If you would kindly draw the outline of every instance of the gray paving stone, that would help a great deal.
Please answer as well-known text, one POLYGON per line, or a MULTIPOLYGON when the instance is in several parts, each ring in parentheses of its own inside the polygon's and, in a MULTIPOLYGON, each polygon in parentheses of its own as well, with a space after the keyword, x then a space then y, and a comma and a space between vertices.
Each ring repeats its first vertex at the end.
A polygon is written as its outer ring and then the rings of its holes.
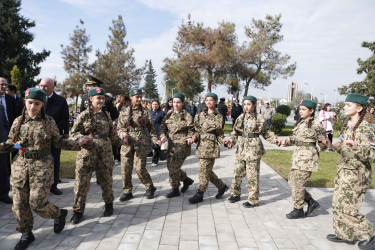
MULTIPOLYGON (((198 161, 192 154, 185 162, 183 168, 195 182, 184 195, 170 199, 164 196, 170 189, 165 162, 161 162, 160 167, 151 168, 148 161, 147 167, 157 188, 156 198, 148 200, 144 197, 145 188, 140 182, 135 172, 133 171, 134 199, 120 203, 119 198, 122 194, 121 170, 119 166, 114 167, 114 190, 116 199, 114 203, 114 216, 103 217, 104 204, 101 198, 101 190, 94 177, 91 181, 91 188, 87 198, 87 204, 83 220, 77 226, 69 223, 72 211, 74 181, 66 179, 59 187, 63 189, 63 196, 50 195, 50 201, 67 208, 69 212, 66 226, 63 232, 57 235, 53 231, 53 220, 44 219, 34 214, 34 232, 36 240, 30 245, 30 249, 126 249, 231 249, 338 249, 342 250, 357 249, 357 246, 331 243, 325 239, 326 234, 333 232, 332 223, 332 188, 307 188, 322 206, 312 216, 299 220, 289 220, 284 216, 292 210, 291 192, 288 183, 263 162, 261 162, 260 187, 260 207, 246 209, 241 204, 247 200, 247 180, 243 179, 241 201, 233 204, 228 202, 229 193, 225 194, 223 199, 216 200, 217 188, 210 184, 202 203, 192 205, 187 201, 195 192, 198 180, 198 161)), ((22 236, 15 230, 16 220, 9 205, 0 203, 0 249, 12 249, 22 236)), ((216 173, 227 185, 231 182, 235 152, 222 148, 222 158, 216 160, 214 169, 216 173)), ((375 224, 375 190, 368 190, 361 211, 375 224)), ((265 143, 266 148, 274 147, 265 143)))

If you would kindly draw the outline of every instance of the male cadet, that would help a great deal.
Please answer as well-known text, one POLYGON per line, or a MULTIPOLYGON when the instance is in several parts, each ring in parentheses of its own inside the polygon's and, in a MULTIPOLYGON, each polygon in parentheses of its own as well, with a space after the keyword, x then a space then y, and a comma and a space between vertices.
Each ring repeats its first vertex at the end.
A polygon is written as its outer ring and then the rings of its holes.
MULTIPOLYGON (((113 98, 107 95, 105 95, 105 103, 103 106, 102 110, 105 111, 109 112, 111 117, 112 121, 116 120, 118 118, 119 114, 118 110, 115 107, 113 103, 113 98)), ((87 91, 94 87, 100 87, 100 85, 104 83, 103 82, 93 76, 88 74, 87 77, 86 87, 87 91)), ((89 99, 87 94, 83 95, 82 100, 80 107, 80 112, 81 112, 87 109, 89 99)))

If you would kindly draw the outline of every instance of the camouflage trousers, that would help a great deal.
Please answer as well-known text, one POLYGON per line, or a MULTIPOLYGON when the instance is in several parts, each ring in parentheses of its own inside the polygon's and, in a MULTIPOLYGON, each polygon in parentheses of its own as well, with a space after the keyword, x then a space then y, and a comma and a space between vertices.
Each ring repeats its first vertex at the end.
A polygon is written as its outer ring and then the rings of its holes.
POLYGON ((147 154, 141 157, 134 153, 134 148, 125 155, 121 153, 121 169, 123 184, 123 191, 125 194, 132 193, 132 187, 133 189, 132 180, 132 172, 134 168, 142 184, 144 184, 147 191, 153 187, 153 183, 151 177, 146 168, 147 154))
POLYGON ((335 231, 335 235, 345 240, 350 241, 354 240, 356 236, 360 241, 365 240, 375 235, 375 228, 367 218, 358 212, 365 196, 366 190, 362 183, 362 176, 358 174, 358 170, 341 168, 339 169, 335 178, 335 188, 332 202, 333 214, 333 226, 335 231))
POLYGON ((96 177, 100 186, 102 189, 102 198, 105 203, 112 203, 114 199, 112 187, 113 180, 112 177, 113 164, 112 155, 106 157, 102 155, 104 157, 96 157, 91 156, 90 165, 85 162, 85 157, 81 158, 77 158, 75 182, 74 183, 74 195, 73 210, 76 212, 83 213, 85 210, 87 194, 90 189, 90 183, 92 174, 95 170, 96 174, 96 177))
POLYGON ((212 170, 215 162, 215 158, 201 158, 200 160, 199 167, 199 171, 198 176, 199 174, 199 180, 198 191, 203 192, 205 192, 208 186, 209 182, 210 182, 215 185, 218 189, 224 188, 225 185, 223 181, 220 179, 218 177, 212 170))
POLYGON ((230 191, 231 195, 236 196, 241 195, 241 188, 242 180, 246 174, 247 175, 248 181, 248 202, 253 205, 259 204, 259 184, 260 164, 260 160, 256 160, 250 161, 240 160, 236 159, 235 166, 233 174, 232 182, 230 191))
POLYGON ((307 171, 296 169, 291 169, 288 178, 288 182, 290 187, 291 187, 293 203, 294 203, 294 208, 299 209, 303 209, 305 201, 311 198, 311 197, 310 193, 306 191, 306 184, 310 177, 312 173, 311 171, 307 171))
POLYGON ((172 155, 173 156, 168 155, 167 158, 167 166, 169 173, 169 181, 172 188, 177 188, 181 185, 180 182, 185 180, 187 177, 187 176, 186 172, 181 169, 182 166, 184 162, 187 157, 181 158, 176 157, 178 156, 172 155))
POLYGON ((17 220, 17 231, 23 233, 31 231, 33 227, 33 216, 31 210, 35 212, 43 218, 48 219, 57 219, 60 215, 60 209, 56 206, 48 201, 49 196, 50 192, 50 185, 43 186, 37 185, 30 186, 28 180, 22 188, 13 186, 13 212, 17 220))

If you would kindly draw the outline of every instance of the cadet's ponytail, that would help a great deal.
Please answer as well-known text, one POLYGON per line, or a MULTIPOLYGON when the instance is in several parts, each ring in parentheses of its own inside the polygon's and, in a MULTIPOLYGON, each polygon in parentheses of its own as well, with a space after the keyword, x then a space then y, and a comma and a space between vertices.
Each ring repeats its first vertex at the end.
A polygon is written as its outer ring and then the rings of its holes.
MULTIPOLYGON (((20 128, 25 119, 26 113, 26 107, 25 105, 21 113, 21 117, 15 129, 15 134, 13 138, 11 140, 12 143, 16 143, 18 137, 20 132, 20 128)), ((43 107, 42 108, 43 110, 43 107)))

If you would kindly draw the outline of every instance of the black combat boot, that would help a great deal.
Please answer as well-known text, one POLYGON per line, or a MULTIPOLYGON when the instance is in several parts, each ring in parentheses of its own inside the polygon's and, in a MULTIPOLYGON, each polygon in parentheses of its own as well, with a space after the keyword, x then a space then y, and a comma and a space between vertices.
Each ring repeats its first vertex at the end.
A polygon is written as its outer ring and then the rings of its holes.
POLYGON ((228 200, 230 203, 234 203, 240 201, 240 195, 236 196, 232 195, 228 198, 228 200))
POLYGON ((106 203, 105 206, 105 210, 103 215, 104 217, 108 217, 112 215, 113 213, 113 203, 106 203))
POLYGON ((219 189, 218 188, 218 192, 215 197, 217 198, 215 199, 221 199, 223 195, 229 188, 226 184, 223 188, 219 189))
POLYGON ((183 182, 183 187, 181 188, 181 192, 184 193, 186 192, 189 187, 189 186, 193 184, 194 180, 190 179, 192 178, 187 177, 186 178, 183 182))
POLYGON ((306 200, 306 202, 308 205, 307 212, 306 210, 305 217, 306 217, 311 214, 314 210, 320 207, 320 204, 311 197, 310 199, 306 200))
POLYGON ((31 231, 30 232, 22 233, 21 239, 20 240, 17 244, 14 249, 17 250, 22 250, 27 249, 28 245, 36 239, 31 231))
POLYGON ((146 197, 147 199, 151 199, 155 197, 154 196, 156 189, 153 185, 149 190, 146 191, 146 197))
POLYGON ((252 204, 247 201, 248 202, 244 202, 242 205, 247 208, 251 208, 259 206, 259 204, 252 204))
POLYGON ((293 211, 292 211, 288 214, 285 216, 289 219, 295 219, 304 218, 305 216, 303 209, 298 209, 294 208, 293 211))
POLYGON ((346 243, 352 245, 356 244, 355 243, 354 241, 348 241, 340 238, 334 234, 328 234, 326 237, 326 239, 332 242, 342 243, 346 243))
POLYGON ((175 197, 180 196, 180 193, 179 188, 172 188, 168 194, 166 196, 167 198, 171 198, 175 197))
POLYGON ((54 219, 54 231, 56 234, 61 232, 65 226, 66 218, 68 211, 65 209, 60 209, 60 216, 56 219, 54 219))
POLYGON ((74 213, 70 221, 71 222, 74 224, 78 224, 83 216, 83 214, 79 212, 74 211, 74 213))
POLYGON ((373 236, 366 240, 360 241, 359 240, 358 247, 361 249, 370 249, 368 250, 373 249, 371 250, 375 249, 375 236, 373 236))
POLYGON ((123 202, 127 201, 133 198, 134 197, 132 193, 127 193, 125 194, 126 193, 122 194, 121 198, 120 196, 120 201, 123 202))
POLYGON ((193 197, 189 198, 189 202, 192 204, 195 204, 203 201, 203 192, 197 191, 197 192, 193 197))

